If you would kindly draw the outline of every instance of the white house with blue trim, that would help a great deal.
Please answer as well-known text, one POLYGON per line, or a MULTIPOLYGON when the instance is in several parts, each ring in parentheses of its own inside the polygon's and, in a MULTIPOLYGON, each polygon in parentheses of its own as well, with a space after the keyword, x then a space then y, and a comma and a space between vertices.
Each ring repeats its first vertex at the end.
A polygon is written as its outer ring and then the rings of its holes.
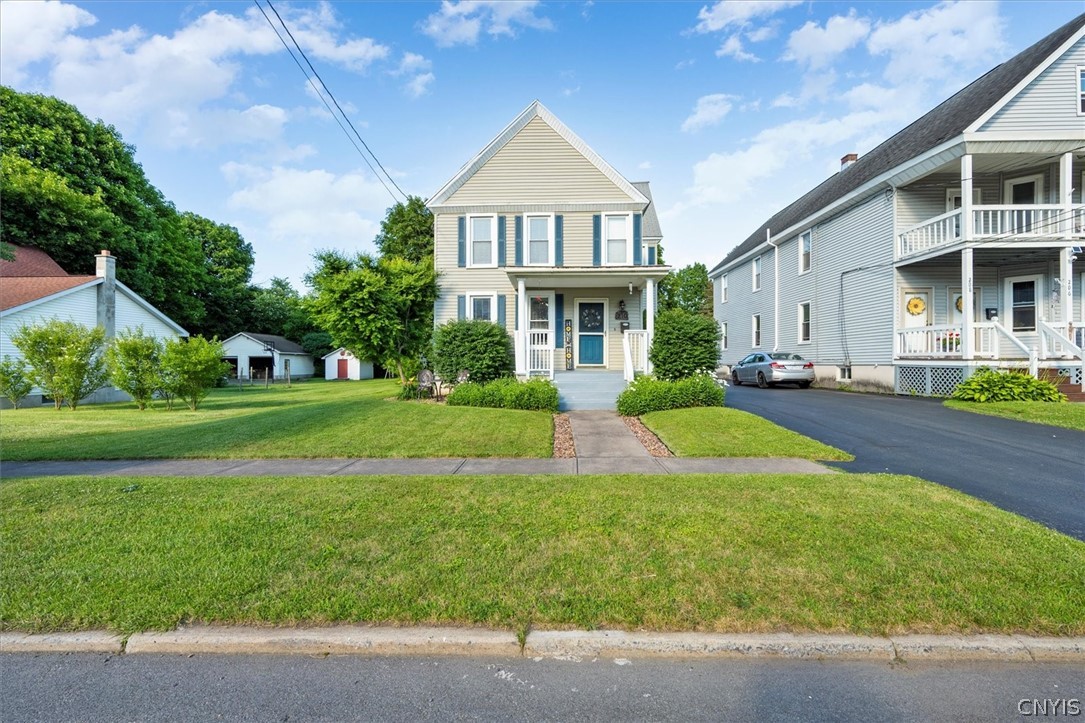
POLYGON ((554 370, 596 369, 632 372, 647 368, 647 351, 653 328, 657 284, 670 269, 656 263, 662 236, 647 182, 630 183, 536 100, 427 201, 435 224, 435 266, 439 273, 440 295, 435 304, 435 325, 454 319, 483 319, 505 325, 515 342, 517 375, 553 375, 554 370))

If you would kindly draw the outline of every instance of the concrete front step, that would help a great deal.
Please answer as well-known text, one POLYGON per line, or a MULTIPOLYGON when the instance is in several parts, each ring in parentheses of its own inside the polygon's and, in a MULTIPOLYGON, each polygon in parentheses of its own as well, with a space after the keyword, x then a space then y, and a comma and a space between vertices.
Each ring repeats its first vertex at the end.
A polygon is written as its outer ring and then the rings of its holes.
POLYGON ((614 371, 575 370, 570 372, 555 372, 554 383, 559 393, 559 407, 560 411, 583 410, 615 410, 617 397, 626 387, 623 373, 614 371))

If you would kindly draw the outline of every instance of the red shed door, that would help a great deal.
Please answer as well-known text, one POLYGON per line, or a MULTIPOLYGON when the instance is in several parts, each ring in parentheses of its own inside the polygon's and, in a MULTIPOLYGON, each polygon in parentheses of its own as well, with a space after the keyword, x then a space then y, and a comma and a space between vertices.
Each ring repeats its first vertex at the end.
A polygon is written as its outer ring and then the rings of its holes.
POLYGON ((340 380, 348 379, 348 359, 337 359, 337 379, 342 379, 340 380))

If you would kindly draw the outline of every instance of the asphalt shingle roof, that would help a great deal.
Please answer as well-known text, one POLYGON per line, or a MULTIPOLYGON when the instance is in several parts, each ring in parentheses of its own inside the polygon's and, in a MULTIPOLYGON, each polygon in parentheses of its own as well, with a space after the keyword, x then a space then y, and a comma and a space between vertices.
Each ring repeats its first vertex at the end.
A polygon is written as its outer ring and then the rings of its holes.
POLYGON ((649 182, 645 181, 638 181, 631 184, 649 200, 649 204, 645 209, 642 215, 642 237, 647 238, 662 238, 662 234, 654 203, 649 186, 649 182))
POLYGON ((244 332, 242 333, 263 344, 272 344, 277 352, 287 353, 308 354, 300 345, 281 336, 275 335, 244 332))
POLYGON ((764 241, 767 229, 783 230, 792 226, 886 172, 962 134, 964 130, 1003 97, 1009 93, 1034 69, 1085 25, 1085 14, 1082 14, 1015 56, 994 68, 879 145, 845 170, 829 178, 769 219, 713 268, 714 272, 757 247, 764 241))

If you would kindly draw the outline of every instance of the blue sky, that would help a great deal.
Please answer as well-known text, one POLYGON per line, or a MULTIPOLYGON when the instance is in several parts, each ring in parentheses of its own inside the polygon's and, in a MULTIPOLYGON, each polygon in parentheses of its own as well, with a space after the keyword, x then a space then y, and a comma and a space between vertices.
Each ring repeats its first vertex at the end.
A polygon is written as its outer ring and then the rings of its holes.
MULTIPOLYGON (((650 180, 661 217, 666 261, 679 267, 699 260, 711 266, 773 213, 837 170, 845 152, 864 153, 959 88, 1085 10, 1085 0, 1013 2, 665 2, 276 2, 277 8, 363 137, 404 191, 427 198, 536 97, 629 180, 650 180)), ((256 251, 255 282, 285 276, 299 286, 317 248, 368 251, 391 198, 329 115, 254 4, 245 2, 5 2, 0 3, 0 82, 17 89, 55 95, 118 128, 157 187, 179 207, 238 227, 256 251)))

